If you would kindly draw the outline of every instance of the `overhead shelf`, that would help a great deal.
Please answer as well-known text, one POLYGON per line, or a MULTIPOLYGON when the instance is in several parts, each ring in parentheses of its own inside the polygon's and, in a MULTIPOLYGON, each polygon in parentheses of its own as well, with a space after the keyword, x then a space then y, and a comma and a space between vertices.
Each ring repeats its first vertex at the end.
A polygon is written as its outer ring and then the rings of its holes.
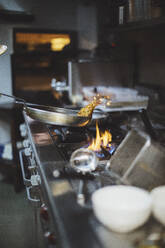
POLYGON ((163 25, 165 24, 165 16, 162 16, 164 17, 149 19, 140 21, 132 22, 124 24, 121 24, 117 26, 113 27, 109 26, 109 27, 107 26, 108 30, 109 28, 111 32, 115 32, 130 31, 138 30, 142 29, 151 28, 163 25))

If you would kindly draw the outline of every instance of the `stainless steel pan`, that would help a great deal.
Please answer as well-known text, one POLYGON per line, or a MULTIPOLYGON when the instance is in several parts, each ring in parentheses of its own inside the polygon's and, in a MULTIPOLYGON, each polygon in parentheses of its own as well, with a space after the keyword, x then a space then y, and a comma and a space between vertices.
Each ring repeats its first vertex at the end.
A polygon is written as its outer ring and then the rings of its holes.
POLYGON ((33 119, 49 124, 67 126, 77 126, 81 127, 86 125, 90 123, 93 119, 99 119, 104 118, 107 116, 103 113, 99 112, 95 112, 92 116, 92 118, 90 117, 82 117, 77 115, 78 111, 79 110, 75 110, 64 108, 55 107, 28 103, 23 99, 11 95, 3 94, 5 93, 0 93, 0 95, 12 98, 15 100, 15 103, 23 105, 24 110, 27 114, 27 115, 33 119))

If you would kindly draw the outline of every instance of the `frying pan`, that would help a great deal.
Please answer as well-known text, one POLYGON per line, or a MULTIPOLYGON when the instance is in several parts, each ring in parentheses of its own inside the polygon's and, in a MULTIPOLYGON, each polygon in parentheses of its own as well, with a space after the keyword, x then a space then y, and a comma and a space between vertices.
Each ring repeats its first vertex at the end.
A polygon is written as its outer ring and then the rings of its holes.
POLYGON ((27 115, 33 119, 43 122, 47 124, 60 125, 65 126, 80 127, 84 126, 88 124, 93 120, 91 119, 100 119, 104 117, 105 119, 106 115, 106 114, 99 112, 95 112, 92 116, 88 117, 82 117, 77 115, 77 114, 79 110, 68 109, 66 108, 62 108, 50 106, 40 105, 36 104, 28 103, 23 99, 16 97, 12 95, 8 95, 0 92, 0 96, 4 96, 12 98, 15 100, 15 103, 23 105, 23 108, 27 115))

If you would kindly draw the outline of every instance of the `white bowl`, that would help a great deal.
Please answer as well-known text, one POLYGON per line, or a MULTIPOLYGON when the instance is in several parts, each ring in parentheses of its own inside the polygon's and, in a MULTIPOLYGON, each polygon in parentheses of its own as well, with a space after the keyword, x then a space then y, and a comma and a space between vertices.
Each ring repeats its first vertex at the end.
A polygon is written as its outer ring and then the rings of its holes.
POLYGON ((152 206, 152 210, 154 217, 164 225, 165 225, 165 186, 160 186, 155 188, 151 191, 152 203, 153 201, 152 206))
POLYGON ((152 199, 148 191, 132 186, 127 186, 119 185, 117 186, 107 186, 98 190, 93 193, 92 198, 93 209, 96 216, 101 223, 112 230, 116 232, 124 233, 129 232, 144 224, 148 219, 151 213, 152 199))

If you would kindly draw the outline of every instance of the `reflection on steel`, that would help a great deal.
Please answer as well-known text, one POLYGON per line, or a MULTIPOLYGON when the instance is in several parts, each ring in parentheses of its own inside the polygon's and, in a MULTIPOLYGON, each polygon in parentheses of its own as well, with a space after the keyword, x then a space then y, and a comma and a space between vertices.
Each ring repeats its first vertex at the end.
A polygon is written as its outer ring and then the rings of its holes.
POLYGON ((53 196, 59 196, 65 194, 70 191, 72 191, 72 190, 69 183, 67 182, 69 181, 63 180, 59 181, 61 182, 55 183, 57 182, 52 182, 51 184, 52 192, 53 196))
POLYGON ((51 144, 51 142, 50 135, 48 133, 42 132, 44 133, 36 133, 34 136, 34 140, 37 145, 46 145, 51 144))
POLYGON ((94 171, 96 169, 98 162, 97 157, 94 151, 84 148, 80 148, 73 152, 70 159, 71 167, 77 171, 78 172, 80 172, 84 174, 88 172, 94 171))

